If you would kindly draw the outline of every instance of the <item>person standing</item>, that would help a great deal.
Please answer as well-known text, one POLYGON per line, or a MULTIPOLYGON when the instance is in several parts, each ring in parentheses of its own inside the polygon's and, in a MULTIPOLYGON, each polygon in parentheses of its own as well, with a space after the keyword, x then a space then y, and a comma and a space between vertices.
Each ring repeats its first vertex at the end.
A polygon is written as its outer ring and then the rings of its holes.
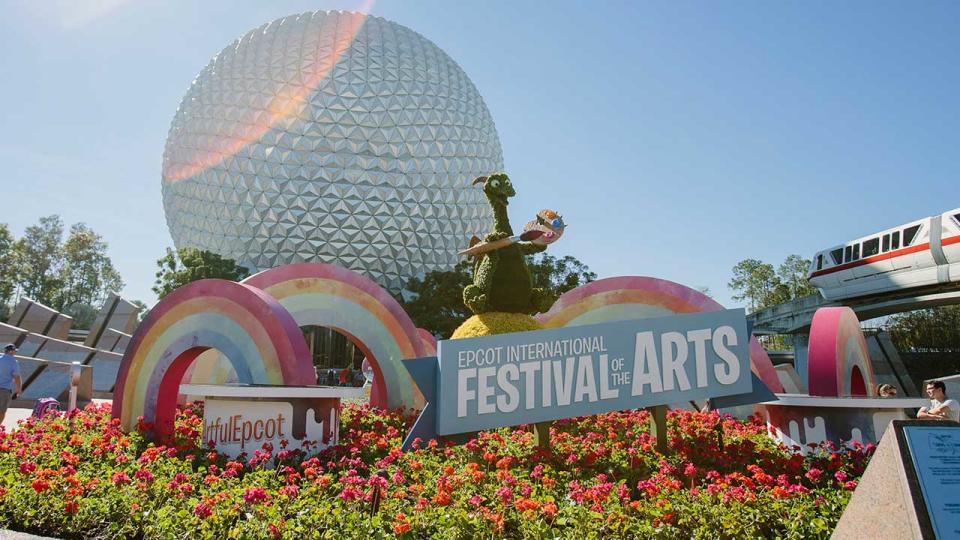
POLYGON ((22 382, 18 363, 15 357, 17 350, 17 346, 11 343, 5 346, 3 356, 0 356, 0 424, 2 424, 11 399, 15 399, 20 395, 22 388, 22 382))
POLYGON ((917 418, 931 420, 947 420, 956 422, 960 422, 960 404, 955 400, 947 398, 945 384, 941 381, 931 381, 926 384, 925 390, 928 396, 931 400, 931 406, 922 408, 918 411, 917 418))

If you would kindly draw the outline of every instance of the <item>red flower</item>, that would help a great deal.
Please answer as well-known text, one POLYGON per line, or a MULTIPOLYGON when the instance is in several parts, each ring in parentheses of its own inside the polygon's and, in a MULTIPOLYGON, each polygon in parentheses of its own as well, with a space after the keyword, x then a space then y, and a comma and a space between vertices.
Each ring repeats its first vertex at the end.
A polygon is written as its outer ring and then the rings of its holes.
POLYGON ((521 511, 534 510, 538 509, 541 505, 536 501, 531 499, 523 498, 518 498, 514 504, 517 509, 521 511))
POLYGON ((71 500, 65 502, 64 507, 65 512, 69 514, 73 514, 77 512, 79 508, 79 504, 76 502, 71 500))
POLYGON ((38 479, 31 483, 32 488, 38 493, 45 491, 50 487, 49 483, 46 480, 38 479))
POLYGON ((452 501, 450 494, 446 491, 441 489, 437 493, 433 498, 432 501, 434 503, 441 506, 445 506, 449 505, 452 501))

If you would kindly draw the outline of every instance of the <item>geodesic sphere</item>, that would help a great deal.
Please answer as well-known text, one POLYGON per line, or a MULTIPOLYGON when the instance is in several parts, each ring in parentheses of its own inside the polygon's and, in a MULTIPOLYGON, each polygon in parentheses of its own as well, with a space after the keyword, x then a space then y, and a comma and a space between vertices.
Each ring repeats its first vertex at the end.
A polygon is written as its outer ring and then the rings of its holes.
POLYGON ((490 212, 481 190, 469 184, 474 177, 503 170, 501 149, 494 123, 478 91, 460 67, 436 45, 404 26, 375 17, 343 12, 316 12, 282 18, 251 31, 218 53, 198 75, 174 115, 163 158, 162 189, 167 223, 176 246, 206 249, 259 270, 295 262, 312 261, 332 263, 364 273, 394 292, 419 273, 452 268, 472 235, 482 236, 492 229, 490 212))

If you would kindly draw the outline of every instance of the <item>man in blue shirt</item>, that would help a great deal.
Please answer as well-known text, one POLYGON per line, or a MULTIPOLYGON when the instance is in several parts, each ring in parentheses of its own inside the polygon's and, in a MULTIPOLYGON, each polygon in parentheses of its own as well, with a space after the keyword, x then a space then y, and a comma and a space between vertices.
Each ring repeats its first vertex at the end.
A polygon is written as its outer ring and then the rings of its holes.
POLYGON ((17 350, 17 346, 11 343, 5 346, 3 356, 0 356, 0 425, 3 421, 11 398, 17 398, 21 392, 22 388, 22 383, 18 363, 15 357, 17 350))

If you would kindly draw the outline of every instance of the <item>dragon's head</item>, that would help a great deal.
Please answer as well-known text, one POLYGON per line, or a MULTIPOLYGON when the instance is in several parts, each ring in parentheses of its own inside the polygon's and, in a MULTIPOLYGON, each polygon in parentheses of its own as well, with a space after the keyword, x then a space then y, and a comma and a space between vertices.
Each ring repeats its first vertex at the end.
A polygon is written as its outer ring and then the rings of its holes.
POLYGON ((497 202, 505 206, 508 204, 508 198, 515 196, 516 193, 508 176, 504 173, 499 173, 488 176, 482 176, 477 178, 473 181, 473 185, 482 184, 485 193, 491 201, 497 202))

